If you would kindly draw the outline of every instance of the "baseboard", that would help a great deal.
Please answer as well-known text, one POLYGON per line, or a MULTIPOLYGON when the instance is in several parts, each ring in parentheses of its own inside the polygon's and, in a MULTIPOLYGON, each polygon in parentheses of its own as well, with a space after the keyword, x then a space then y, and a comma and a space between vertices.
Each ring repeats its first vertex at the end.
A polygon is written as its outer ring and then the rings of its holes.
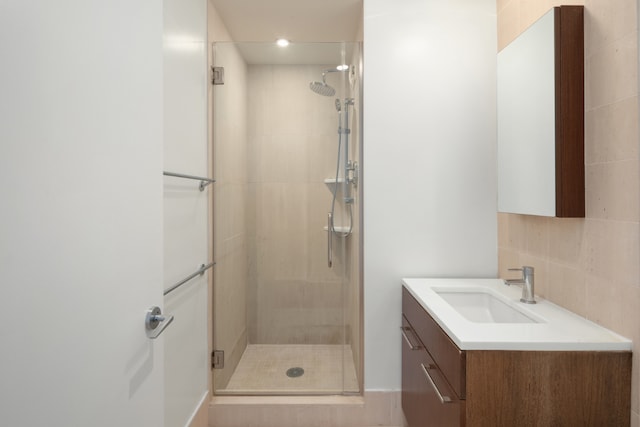
POLYGON ((209 405, 207 404, 210 395, 208 391, 203 394, 203 395, 198 405, 186 425, 186 427, 208 427, 208 413, 209 405))

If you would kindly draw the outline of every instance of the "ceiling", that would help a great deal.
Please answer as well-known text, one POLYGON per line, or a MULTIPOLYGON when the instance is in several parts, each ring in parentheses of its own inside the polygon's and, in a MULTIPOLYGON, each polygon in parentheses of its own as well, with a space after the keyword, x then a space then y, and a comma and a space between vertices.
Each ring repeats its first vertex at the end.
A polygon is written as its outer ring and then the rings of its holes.
POLYGON ((337 42, 329 43, 293 43, 285 48, 278 47, 273 41, 266 43, 235 43, 235 45, 247 64, 294 65, 307 65, 314 64, 318 65, 335 66, 349 62, 354 54, 355 43, 341 43, 337 42))
POLYGON ((362 17, 362 0, 211 0, 235 42, 260 42, 273 41, 279 38, 285 38, 295 42, 324 42, 355 41, 360 40, 360 36, 362 17))

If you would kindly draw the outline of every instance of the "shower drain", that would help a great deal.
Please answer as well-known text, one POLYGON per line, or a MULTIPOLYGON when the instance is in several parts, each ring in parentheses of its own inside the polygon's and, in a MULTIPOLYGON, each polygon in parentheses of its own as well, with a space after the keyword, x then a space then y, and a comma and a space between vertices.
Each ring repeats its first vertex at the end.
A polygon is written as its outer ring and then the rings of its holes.
POLYGON ((286 372, 286 375, 291 378, 294 378, 302 376, 304 373, 304 369, 300 367, 291 367, 293 368, 289 368, 286 372))

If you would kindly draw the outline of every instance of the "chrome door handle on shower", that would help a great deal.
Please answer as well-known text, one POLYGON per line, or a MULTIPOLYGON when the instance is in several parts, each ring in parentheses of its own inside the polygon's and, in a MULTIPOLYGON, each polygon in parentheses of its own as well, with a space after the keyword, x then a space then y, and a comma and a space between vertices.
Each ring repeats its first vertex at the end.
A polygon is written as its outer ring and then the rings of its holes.
POLYGON ((333 227, 332 214, 330 211, 328 214, 327 234, 328 236, 328 250, 327 254, 328 258, 328 267, 331 268, 332 266, 332 238, 333 230, 332 232, 333 227))

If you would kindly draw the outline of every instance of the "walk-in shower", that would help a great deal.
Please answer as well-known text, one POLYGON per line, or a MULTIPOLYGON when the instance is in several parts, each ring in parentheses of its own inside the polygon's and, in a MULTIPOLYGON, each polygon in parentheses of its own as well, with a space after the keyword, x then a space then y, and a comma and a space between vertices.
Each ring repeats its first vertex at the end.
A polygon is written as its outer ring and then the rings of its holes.
POLYGON ((214 66, 224 68, 225 84, 213 86, 213 153, 216 188, 214 192, 214 258, 213 349, 217 351, 213 375, 214 393, 223 395, 300 394, 348 394, 360 392, 362 380, 362 348, 360 196, 358 173, 361 149, 361 51, 359 43, 293 43, 284 50, 267 43, 216 43, 213 47, 214 66))

